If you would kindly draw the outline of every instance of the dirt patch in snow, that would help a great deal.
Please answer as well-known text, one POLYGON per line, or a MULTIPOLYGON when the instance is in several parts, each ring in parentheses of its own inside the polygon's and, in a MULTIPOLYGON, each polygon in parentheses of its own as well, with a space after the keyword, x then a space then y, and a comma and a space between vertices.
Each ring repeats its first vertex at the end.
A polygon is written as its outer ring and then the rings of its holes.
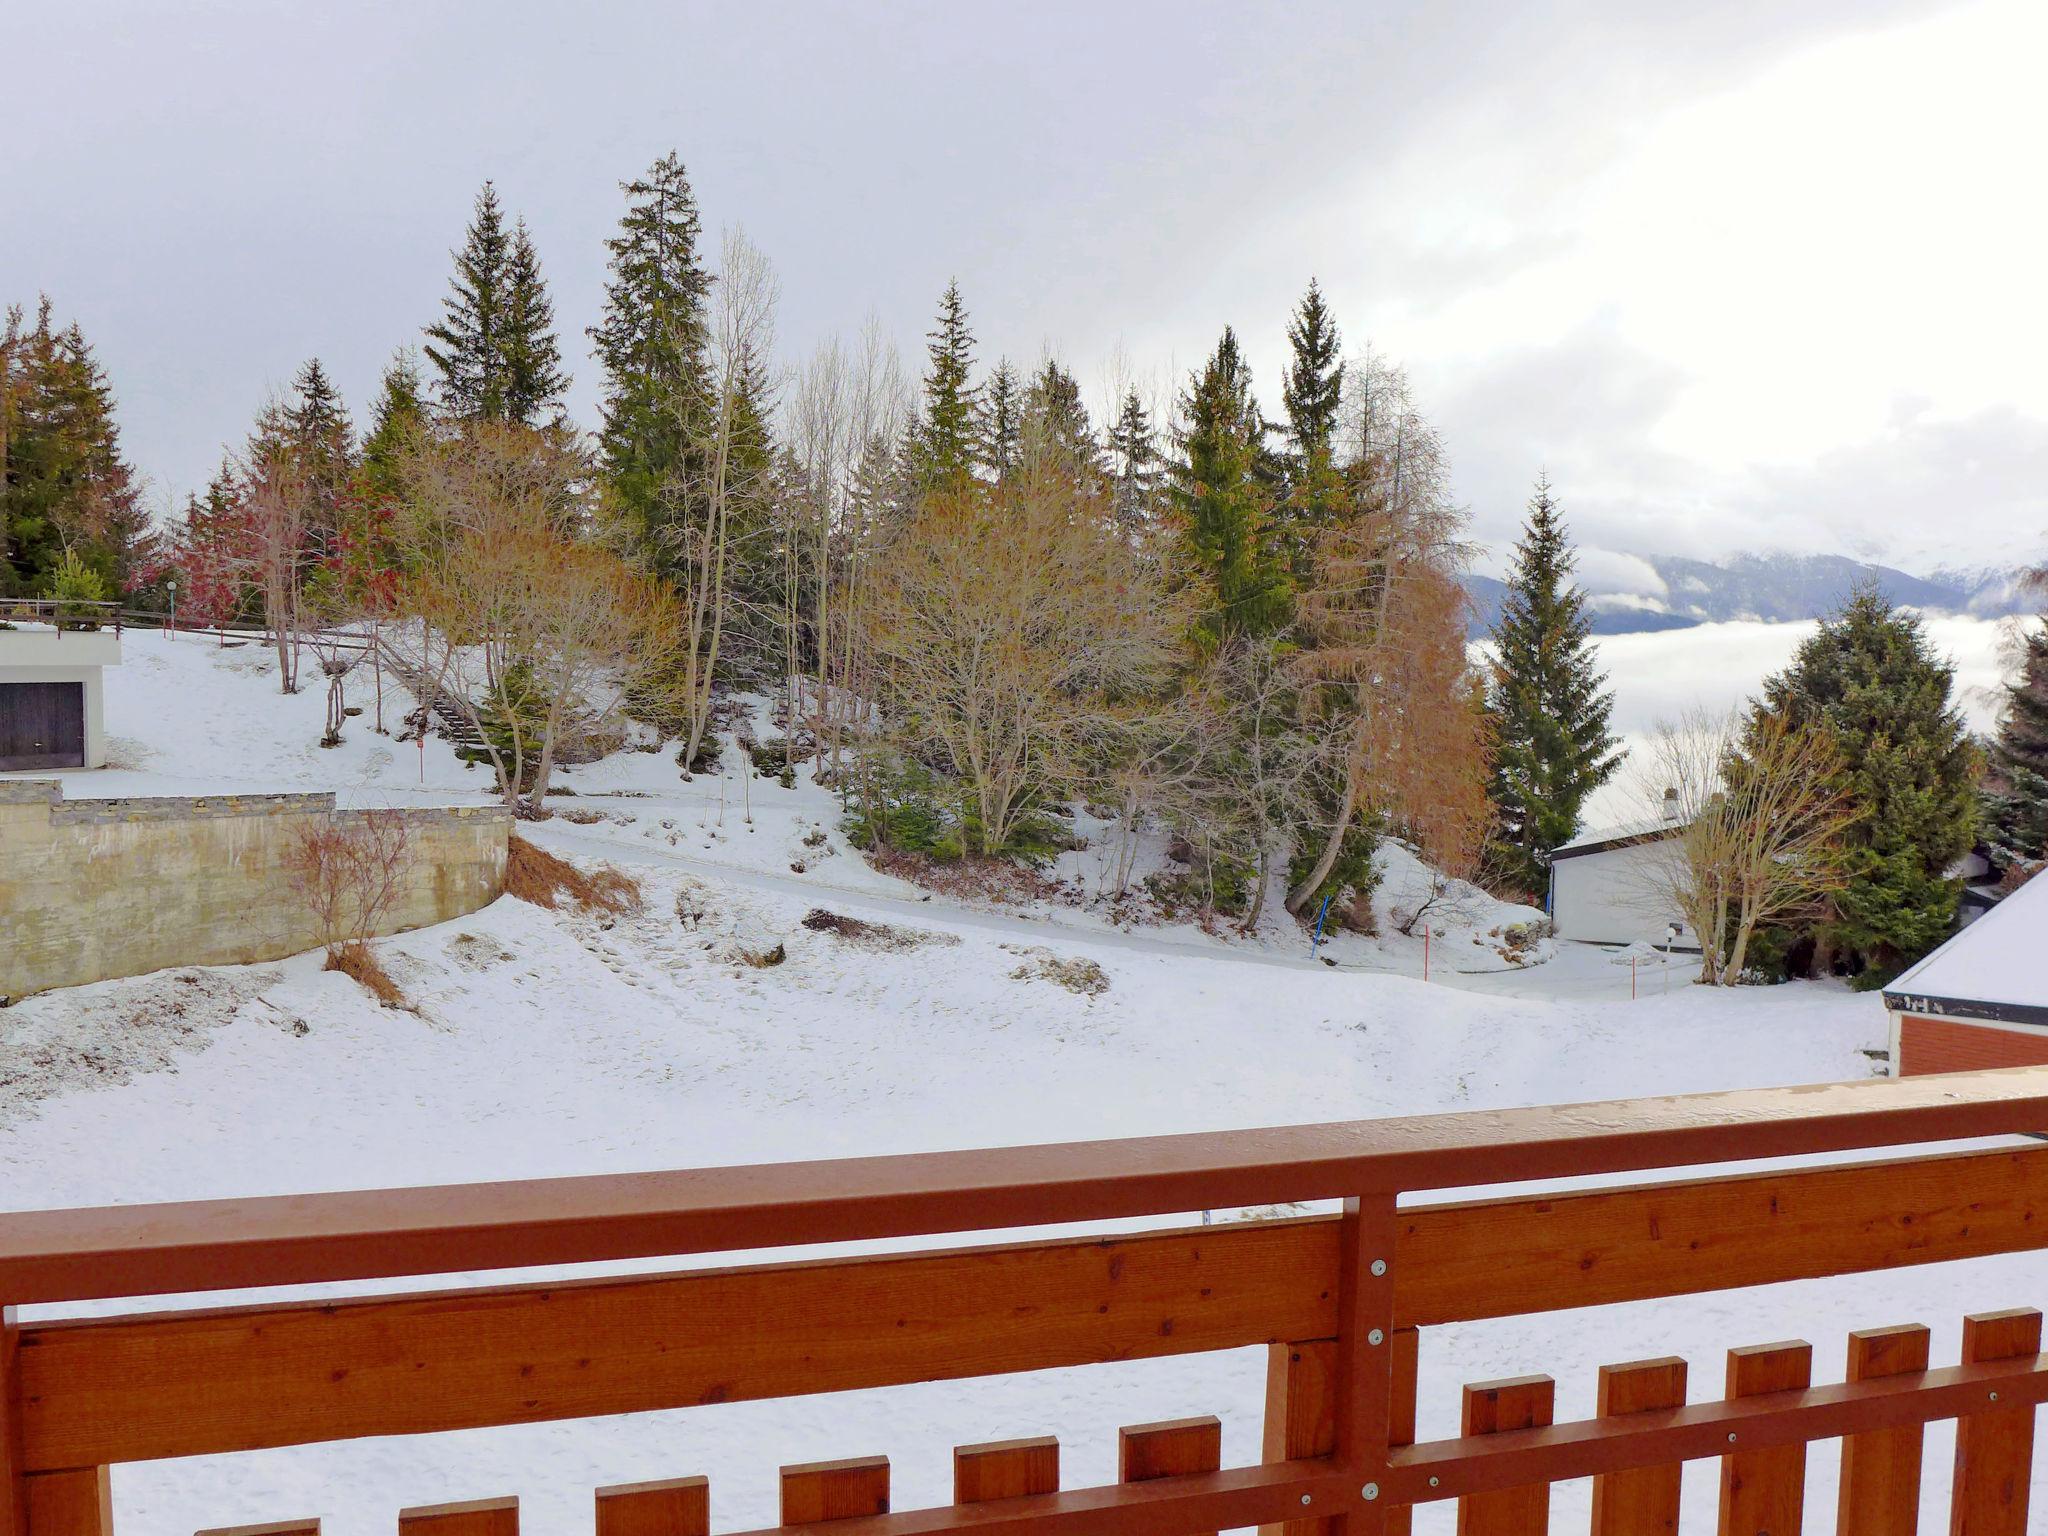
POLYGON ((1042 948, 1005 945, 1001 948, 1025 957, 1025 962, 1010 972, 1011 979, 1051 981, 1078 995, 1093 997, 1107 992, 1111 986, 1109 976, 1096 961, 1083 957, 1060 957, 1042 948))
POLYGON ((206 1048, 213 1033, 276 981, 281 973, 271 967, 184 968, 35 997, 0 1011, 0 1123, 29 1112, 38 1101, 73 1087, 117 1085, 141 1074, 173 1067, 180 1057, 206 1048))
POLYGON ((931 945, 955 945, 960 942, 956 935, 926 930, 913 929, 832 912, 822 908, 814 908, 801 919, 801 926, 809 930, 830 933, 856 947, 878 952, 903 952, 931 945))

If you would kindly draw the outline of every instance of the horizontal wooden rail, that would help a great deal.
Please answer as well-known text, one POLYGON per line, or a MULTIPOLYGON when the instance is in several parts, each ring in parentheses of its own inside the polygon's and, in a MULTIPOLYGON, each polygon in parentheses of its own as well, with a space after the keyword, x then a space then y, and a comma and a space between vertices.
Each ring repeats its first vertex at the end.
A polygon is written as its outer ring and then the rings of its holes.
MULTIPOLYGON (((1327 1337, 1338 1332, 1338 1219, 1321 1217, 930 1252, 543 1284, 71 1320, 24 1328, 20 1348, 25 1454, 31 1468, 57 1468, 885 1386, 1327 1337)), ((1405 1328, 1976 1257, 2048 1246, 2048 1147, 2025 1147, 1404 1209, 1394 1251, 1395 1325, 1405 1328)))
MULTIPOLYGON (((1335 1514, 1364 1507, 1359 1483, 1324 1459, 1273 1463, 1036 1495, 831 1520, 830 1536, 944 1536, 952 1531, 981 1536, 1182 1536, 1210 1525, 1228 1530, 1320 1513, 1335 1514)), ((747 1536, 775 1536, 818 1527, 776 1527, 747 1536)))
POLYGON ((0 1223, 0 1295, 14 1304, 533 1266, 1004 1228, 1668 1167, 2048 1130, 2048 1067, 1558 1107, 1005 1149, 447 1187, 13 1214, 0 1223))
POLYGON ((1391 1451, 1385 1493, 1396 1502, 1415 1503, 1808 1442, 1984 1412, 1987 1407, 2035 1407, 2048 1400, 2048 1356, 2038 1355, 1697 1404, 1686 1407, 1423 1443, 1391 1451))

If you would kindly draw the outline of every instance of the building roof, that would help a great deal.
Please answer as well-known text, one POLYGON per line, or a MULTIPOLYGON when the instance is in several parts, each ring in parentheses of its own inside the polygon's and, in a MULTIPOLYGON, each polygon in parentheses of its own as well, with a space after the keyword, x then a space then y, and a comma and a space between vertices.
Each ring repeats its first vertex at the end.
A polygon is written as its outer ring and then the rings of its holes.
POLYGON ((2042 957, 2048 942, 2048 877, 2029 881, 1903 973, 1883 990, 1887 1006, 1897 1011, 2048 1025, 2048 964, 2042 957))
POLYGON ((1551 851, 1552 861, 1587 855, 1618 847, 1670 837, 1681 831, 1683 823, 1661 817, 1644 818, 1603 828, 1587 829, 1551 851))

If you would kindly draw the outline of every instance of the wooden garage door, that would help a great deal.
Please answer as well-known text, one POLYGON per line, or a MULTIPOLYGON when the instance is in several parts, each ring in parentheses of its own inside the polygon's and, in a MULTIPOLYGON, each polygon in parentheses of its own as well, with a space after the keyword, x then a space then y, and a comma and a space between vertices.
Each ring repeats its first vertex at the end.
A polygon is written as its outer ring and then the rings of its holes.
POLYGON ((0 682, 0 770, 41 769, 84 766, 84 685, 78 682, 0 682))

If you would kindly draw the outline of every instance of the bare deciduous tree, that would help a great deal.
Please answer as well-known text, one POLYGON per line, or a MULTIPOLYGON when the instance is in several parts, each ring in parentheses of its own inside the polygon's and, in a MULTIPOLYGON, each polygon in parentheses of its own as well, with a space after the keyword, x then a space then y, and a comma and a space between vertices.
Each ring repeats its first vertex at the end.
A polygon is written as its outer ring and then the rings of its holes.
POLYGON ((1638 878, 1644 896, 1681 915, 1700 939, 1703 983, 1734 986, 1743 976, 1752 939, 1760 926, 1814 912, 1845 880, 1842 833, 1861 814, 1840 785, 1838 751, 1823 730, 1793 728, 1782 714, 1758 709, 1746 717, 1697 710, 1657 728, 1649 751, 1646 784, 1658 786, 1652 822, 1677 825, 1679 833, 1653 841, 1638 878))
POLYGON ((917 751, 942 757, 972 800, 972 852, 997 854, 1010 843, 1020 817, 1038 798, 1081 790, 1106 738, 1127 728, 1134 704, 1160 689, 1185 626, 1151 569, 1117 538, 1100 495, 1078 489, 1070 475, 1021 472, 999 486, 973 484, 927 496, 875 566, 870 607, 861 616, 883 685, 890 727, 917 751))
POLYGON ((585 467, 577 452, 545 432, 488 423, 419 449, 407 465, 416 554, 402 603, 421 628, 416 673, 424 693, 449 699, 481 737, 508 807, 523 815, 539 815, 560 747, 572 734, 601 735, 625 708, 631 682, 643 680, 635 699, 648 699, 646 680, 682 677, 677 655, 691 628, 673 590, 594 540, 577 536, 589 517, 585 467))
POLYGON ((282 693, 297 692, 299 648, 305 615, 304 584, 311 560, 310 536, 316 491, 296 456, 282 450, 268 454, 250 467, 241 486, 241 576, 261 592, 265 623, 277 653, 282 693))
POLYGON ((404 893, 413 857, 409 822, 400 811, 372 810, 318 821, 301 829, 286 853, 286 877, 291 890, 312 919, 318 941, 325 948, 329 969, 344 969, 352 951, 364 952, 404 893))
POLYGON ((746 505, 767 506, 770 465, 745 453, 747 433, 760 427, 745 412, 769 403, 752 397, 757 374, 771 348, 778 285, 766 258, 736 228, 725 235, 721 268, 712 296, 710 318, 712 378, 702 391, 684 388, 663 406, 676 417, 688 450, 660 494, 670 508, 663 531, 681 588, 684 641, 675 658, 680 674, 674 696, 681 710, 682 760, 686 771, 697 760, 711 725, 714 684, 732 615, 731 569, 737 512, 746 505))

